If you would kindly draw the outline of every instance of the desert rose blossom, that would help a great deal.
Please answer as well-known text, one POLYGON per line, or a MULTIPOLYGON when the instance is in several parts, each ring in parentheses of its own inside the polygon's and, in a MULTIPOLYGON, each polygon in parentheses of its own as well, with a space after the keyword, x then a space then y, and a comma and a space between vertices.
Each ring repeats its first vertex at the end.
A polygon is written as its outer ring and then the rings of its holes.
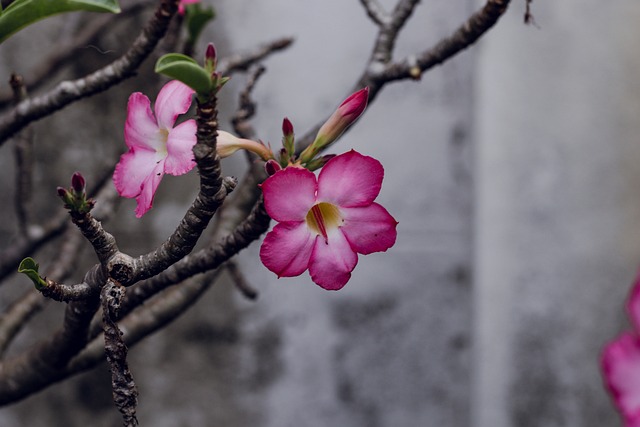
POLYGON ((377 160, 352 150, 331 159, 321 171, 318 178, 310 171, 297 167, 287 167, 267 179, 262 185, 266 212, 278 223, 267 235, 260 249, 260 256, 264 265, 280 277, 298 276, 308 269, 313 281, 326 290, 340 290, 348 281, 357 263, 359 253, 364 255, 389 249, 395 243, 397 222, 382 206, 374 202, 380 191, 384 173, 382 165, 377 160))
POLYGON ((192 150, 197 141, 196 134, 197 126, 194 120, 188 120, 174 127, 175 122, 178 116, 187 112, 192 102, 193 89, 176 80, 167 83, 160 91, 154 106, 155 117, 151 109, 150 100, 144 94, 137 92, 131 95, 128 102, 124 136, 129 151, 122 155, 115 169, 113 179, 117 190, 122 197, 136 198, 137 204, 135 213, 138 219, 152 207, 154 195, 164 174, 179 175, 187 173, 195 166, 192 150))
POLYGON ((605 386, 611 395, 615 405, 622 416, 625 427, 640 427, 640 293, 640 276, 634 285, 626 306, 627 311, 634 329, 623 333, 614 340, 606 345, 602 353, 601 365, 605 386))

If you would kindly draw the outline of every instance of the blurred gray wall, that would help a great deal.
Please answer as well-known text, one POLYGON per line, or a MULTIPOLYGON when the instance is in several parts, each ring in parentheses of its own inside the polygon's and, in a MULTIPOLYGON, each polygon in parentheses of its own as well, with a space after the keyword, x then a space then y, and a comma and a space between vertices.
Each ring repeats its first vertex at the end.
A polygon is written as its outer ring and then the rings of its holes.
MULTIPOLYGON (((349 285, 336 294, 321 290, 306 277, 278 280, 259 263, 257 243, 240 255, 240 261, 250 282, 261 291, 257 303, 244 300, 226 283, 221 283, 184 317, 131 350, 131 366, 141 393, 139 414, 142 426, 292 426, 601 427, 618 421, 601 384, 597 363, 600 347, 623 326, 622 303, 640 260, 638 184, 640 89, 640 58, 636 46, 640 6, 630 1, 605 2, 568 0, 561 2, 534 2, 533 11, 539 28, 523 25, 524 2, 515 2, 500 23, 473 48, 423 76, 422 81, 396 83, 385 88, 358 123, 335 147, 335 153, 354 149, 379 159, 385 167, 385 180, 379 200, 399 220, 397 244, 386 253, 361 257, 349 285)), ((299 135, 333 110, 351 88, 369 54, 375 29, 356 0, 315 2, 225 0, 214 2, 219 15, 206 37, 215 41, 222 56, 286 34, 296 36, 294 47, 266 61, 267 73, 254 90, 259 114, 253 122, 260 138, 278 144, 282 117, 289 116, 299 135)), ((39 183, 60 185, 84 161, 83 146, 99 147, 105 158, 123 150, 122 129, 127 94, 149 87, 143 72, 115 92, 87 100, 36 126, 43 149, 40 162, 49 166, 54 155, 57 170, 39 172, 39 183), (69 120, 87 120, 88 112, 100 125, 69 128, 69 120), (72 148, 62 150, 51 135, 68 142, 72 148)), ((0 411, 1 426, 118 425, 117 411, 112 405, 105 366, 0 411)), ((155 208, 140 221, 133 218, 134 201, 124 200, 118 220, 108 224, 127 251, 137 255, 163 240, 178 219, 196 181, 194 176, 163 180, 155 208)), ((449 33, 483 2, 472 0, 424 0, 398 41, 397 58, 424 49, 449 33)), ((32 54, 66 31, 61 19, 23 31, 1 47, 0 80, 5 81, 13 69, 27 70, 39 61, 32 54)), ((236 75, 223 95, 223 125, 233 110, 243 78, 236 75)), ((0 147, 3 191, 11 192, 10 146, 0 147)), ((17 280, 0 290, 0 303, 3 308, 25 283, 17 280)), ((2 227, 3 245, 10 244, 12 213, 4 209, 2 227)), ((241 157, 224 162, 227 173, 239 174, 244 165, 241 157)), ((86 58, 85 68, 116 56, 116 51, 86 58)), ((51 304, 42 318, 59 322, 61 306, 51 304)), ((28 329, 17 345, 26 347, 38 326, 28 329)), ((117 39, 99 49, 119 49, 117 39)))

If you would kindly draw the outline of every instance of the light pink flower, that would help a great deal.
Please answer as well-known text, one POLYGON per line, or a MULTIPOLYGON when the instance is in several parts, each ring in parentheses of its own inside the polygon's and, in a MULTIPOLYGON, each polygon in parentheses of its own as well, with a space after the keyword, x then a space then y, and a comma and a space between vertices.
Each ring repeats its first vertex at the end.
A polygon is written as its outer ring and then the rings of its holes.
POLYGON ((179 81, 170 81, 159 92, 154 108, 155 117, 150 106, 150 101, 143 93, 136 92, 129 97, 124 135, 129 151, 122 155, 113 176, 115 186, 121 196, 137 199, 136 217, 140 218, 151 208, 156 190, 164 174, 179 175, 186 173, 195 166, 192 150, 197 141, 196 134, 197 127, 194 120, 188 120, 174 127, 177 116, 188 111, 192 101, 193 90, 179 81))
POLYGON ((375 159, 360 154, 352 150, 330 160, 321 171, 318 178, 310 171, 295 167, 289 167, 277 172, 262 184, 265 207, 270 217, 279 222, 265 238, 260 250, 260 257, 265 266, 280 277, 298 276, 308 269, 313 281, 326 290, 340 290, 348 281, 357 263, 358 255, 388 250, 395 243, 397 222, 382 206, 374 202, 380 191, 384 174, 382 165, 375 159))
POLYGON ((640 338, 638 334, 640 330, 640 277, 634 285, 627 303, 626 308, 635 330, 631 332, 625 332, 606 345, 602 353, 601 366, 605 384, 613 399, 615 405, 623 417, 625 427, 640 427, 640 338))
POLYGON ((190 4, 200 3, 200 0, 181 0, 179 4, 178 12, 182 15, 185 13, 185 5, 190 4))

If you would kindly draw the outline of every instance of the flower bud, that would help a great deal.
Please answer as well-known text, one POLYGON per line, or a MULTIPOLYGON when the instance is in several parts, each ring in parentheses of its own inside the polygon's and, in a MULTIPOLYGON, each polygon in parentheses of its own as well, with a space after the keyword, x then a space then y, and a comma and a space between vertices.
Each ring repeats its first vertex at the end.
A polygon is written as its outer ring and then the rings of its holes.
POLYGON ((295 152, 294 133, 293 126, 289 119, 285 117, 282 124, 283 137, 283 141, 282 141, 285 152, 286 150, 286 155, 287 161, 294 156, 295 152))
POLYGON ((337 139, 363 112, 367 106, 369 89, 366 87, 349 96, 320 128, 314 142, 304 150, 300 157, 303 163, 309 162, 312 159, 325 147, 337 139))
POLYGON ((314 171, 322 167, 330 160, 336 156, 335 154, 329 154, 322 156, 312 160, 311 161, 307 163, 306 168, 311 171, 314 171))
POLYGON ((66 199, 68 196, 68 192, 65 188, 61 187, 57 187, 57 193, 59 197, 63 199, 63 201, 66 201, 66 199))
POLYGON ((240 149, 244 149, 252 152, 258 155, 261 159, 266 161, 274 158, 272 151, 262 143, 247 139, 239 138, 225 131, 218 131, 217 144, 216 143, 217 154, 222 158, 228 157, 240 149))
POLYGON ((71 187, 73 190, 77 195, 81 195, 84 193, 86 184, 85 178, 83 176, 80 172, 76 172, 72 175, 71 182, 71 187))
POLYGON ((205 56, 204 67, 209 73, 213 73, 215 71, 217 64, 217 54, 214 43, 209 43, 206 50, 205 56))
POLYGON ((275 160, 273 159, 269 159, 265 164, 265 170, 269 176, 273 175, 277 172, 282 169, 282 168, 279 163, 275 160))

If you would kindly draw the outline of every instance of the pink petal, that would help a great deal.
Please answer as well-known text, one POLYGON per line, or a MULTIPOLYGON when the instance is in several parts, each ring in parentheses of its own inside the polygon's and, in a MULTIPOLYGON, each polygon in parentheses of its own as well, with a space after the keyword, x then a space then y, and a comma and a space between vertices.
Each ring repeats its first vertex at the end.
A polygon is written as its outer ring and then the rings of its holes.
POLYGON ((157 97, 154 108, 156 115, 158 124, 161 129, 168 130, 172 128, 178 116, 187 112, 191 106, 194 90, 180 81, 174 80, 164 85, 157 97))
POLYGON ((640 274, 639 274, 634 284, 627 301, 626 307, 629 318, 630 318, 636 332, 640 334, 640 274))
POLYGON ((163 166, 163 158, 157 152, 146 149, 133 149, 122 155, 119 162, 116 166, 113 178, 115 186, 119 194, 124 197, 132 198, 140 195, 143 184, 150 176, 154 174, 155 170, 159 165, 163 166))
POLYGON ((357 255, 351 248, 345 236, 338 228, 328 234, 328 243, 321 236, 316 239, 309 265, 309 272, 313 281, 326 290, 339 290, 347 283, 351 276, 351 272, 355 267, 357 263, 357 255))
POLYGON ((321 170, 318 180, 318 201, 326 201, 342 207, 352 207, 365 206, 371 204, 380 192, 384 173, 382 165, 374 158, 362 155, 352 150, 331 159, 321 170))
POLYGON ((624 333, 605 347, 602 356, 601 363, 605 384, 612 396, 617 407, 625 420, 625 427, 640 427, 640 342, 638 338, 630 333, 624 333))
POLYGON ((194 160, 194 155, 192 150, 197 141, 196 135, 197 127, 195 120, 188 120, 173 128, 169 133, 167 141, 167 157, 165 163, 165 172, 174 175, 181 175, 190 171, 196 164, 194 160))
POLYGON ((280 277, 292 277, 297 276, 304 272, 308 267, 309 261, 313 247, 313 243, 317 236, 311 233, 304 222, 284 222, 276 225, 272 231, 267 234, 260 249, 260 256, 261 260, 266 267, 280 277))
POLYGON ((153 203, 153 199, 158 186, 162 178, 164 166, 161 161, 160 163, 156 164, 154 169, 151 174, 149 174, 143 182, 140 190, 140 194, 136 197, 137 205, 135 212, 137 218, 142 217, 147 211, 151 209, 153 203))
POLYGON ((124 134, 126 145, 131 148, 142 148, 156 151, 164 148, 164 138, 157 124, 150 107, 150 102, 148 98, 141 93, 137 92, 130 95, 127 107, 127 118, 125 124, 124 134))
POLYGON ((304 221, 309 209, 315 204, 316 198, 315 194, 317 189, 317 184, 315 175, 311 172, 305 169, 289 167, 276 173, 267 179, 261 186, 264 196, 265 208, 270 217, 275 220, 280 222, 285 221, 304 221))
POLYGON ((388 212, 385 208, 375 202, 369 206, 353 208, 341 208, 340 211, 344 220, 341 229, 349 242, 353 250, 361 254, 369 254, 375 252, 381 252, 385 251, 394 245, 397 235, 396 227, 398 223, 388 212))

